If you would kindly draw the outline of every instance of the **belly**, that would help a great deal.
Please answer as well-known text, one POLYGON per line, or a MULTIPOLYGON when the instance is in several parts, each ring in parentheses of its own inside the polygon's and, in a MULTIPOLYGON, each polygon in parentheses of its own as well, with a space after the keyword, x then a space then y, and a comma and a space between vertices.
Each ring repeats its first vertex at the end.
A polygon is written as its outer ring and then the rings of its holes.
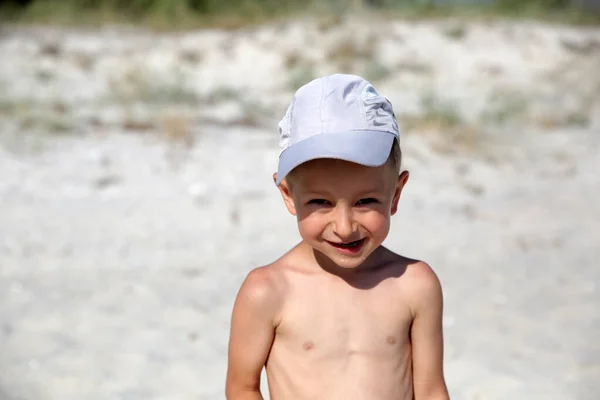
POLYGON ((369 400, 375 399, 412 400, 413 395, 412 384, 412 372, 410 345, 405 343, 385 351, 377 348, 371 349, 340 349, 332 346, 330 350, 313 348, 307 349, 303 352, 294 351, 283 346, 274 345, 266 366, 271 400, 290 399, 358 400, 362 399, 369 400))

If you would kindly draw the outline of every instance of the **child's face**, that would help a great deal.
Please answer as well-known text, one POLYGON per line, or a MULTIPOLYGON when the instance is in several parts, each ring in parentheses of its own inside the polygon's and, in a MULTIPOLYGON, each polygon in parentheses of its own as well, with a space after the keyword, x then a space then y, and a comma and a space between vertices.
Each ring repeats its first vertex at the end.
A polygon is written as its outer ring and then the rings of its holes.
POLYGON ((362 264, 366 259, 386 239, 390 226, 390 216, 395 214, 402 189, 408 178, 408 172, 404 172, 398 177, 388 164, 378 167, 367 167, 339 160, 320 159, 304 163, 294 171, 293 176, 286 179, 279 186, 287 208, 292 214, 297 216, 299 231, 304 241, 331 260, 336 265, 345 268, 355 268, 362 264))

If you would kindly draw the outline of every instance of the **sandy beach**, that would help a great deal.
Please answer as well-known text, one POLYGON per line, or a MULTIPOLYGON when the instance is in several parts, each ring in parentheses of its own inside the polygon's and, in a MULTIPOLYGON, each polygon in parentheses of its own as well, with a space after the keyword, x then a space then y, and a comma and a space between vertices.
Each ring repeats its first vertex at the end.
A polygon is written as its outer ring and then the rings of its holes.
POLYGON ((90 30, 6 26, 0 27, 0 400, 223 399, 230 311, 238 288, 250 269, 274 260, 298 241, 294 218, 288 214, 271 179, 277 160, 277 125, 296 87, 315 77, 334 72, 352 72, 368 77, 392 102, 401 125, 404 165, 412 173, 386 245, 397 252, 429 262, 442 280, 445 298, 445 369, 452 400, 596 400, 600 389, 600 174, 600 28, 559 26, 533 22, 401 21, 354 17, 347 20, 297 20, 234 31, 211 30, 164 34, 121 28, 90 30))

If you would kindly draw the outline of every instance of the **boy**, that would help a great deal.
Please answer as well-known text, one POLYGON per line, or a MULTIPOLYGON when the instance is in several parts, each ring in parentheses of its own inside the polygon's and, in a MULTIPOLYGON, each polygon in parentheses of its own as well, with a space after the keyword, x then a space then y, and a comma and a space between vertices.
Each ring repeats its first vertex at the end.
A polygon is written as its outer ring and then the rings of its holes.
POLYGON ((398 127, 391 105, 370 83, 357 76, 336 74, 312 81, 299 89, 279 126, 281 149, 278 170, 273 177, 289 212, 297 218, 301 242, 272 264, 251 270, 241 286, 233 309, 230 334, 226 394, 228 400, 262 399, 259 376, 265 365, 271 400, 330 399, 400 400, 449 399, 443 372, 442 297, 440 284, 434 272, 426 263, 397 255, 381 245, 389 231, 391 215, 395 214, 402 190, 408 179, 408 171, 399 172, 401 157, 398 127))

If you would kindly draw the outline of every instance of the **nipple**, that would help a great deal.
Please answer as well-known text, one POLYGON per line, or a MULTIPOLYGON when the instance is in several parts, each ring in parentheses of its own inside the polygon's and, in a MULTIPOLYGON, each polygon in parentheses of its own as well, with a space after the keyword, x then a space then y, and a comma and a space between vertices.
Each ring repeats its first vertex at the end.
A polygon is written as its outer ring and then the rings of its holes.
POLYGON ((304 342, 303 346, 304 350, 311 350, 314 346, 314 345, 311 341, 308 341, 304 342))

